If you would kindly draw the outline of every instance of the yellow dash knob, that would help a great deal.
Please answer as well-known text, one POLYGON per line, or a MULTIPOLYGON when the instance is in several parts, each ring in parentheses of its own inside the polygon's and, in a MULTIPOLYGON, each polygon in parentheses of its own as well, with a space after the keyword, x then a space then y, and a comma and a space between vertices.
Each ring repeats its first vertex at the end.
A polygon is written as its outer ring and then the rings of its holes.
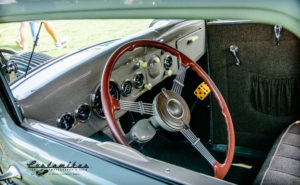
POLYGON ((146 68, 147 66, 147 62, 145 62, 141 60, 137 61, 139 62, 139 67, 142 68, 146 68))
POLYGON ((194 42, 200 37, 196 36, 192 36, 188 38, 188 42, 187 43, 189 44, 194 42))
POLYGON ((144 85, 145 89, 150 90, 152 89, 152 84, 150 83, 148 83, 144 85))
POLYGON ((161 60, 157 57, 156 57, 152 60, 156 63, 159 63, 160 61, 161 60))
POLYGON ((208 85, 204 82, 202 82, 196 89, 194 92, 194 96, 195 94, 200 100, 204 100, 210 93, 211 91, 208 85))
POLYGON ((172 74, 172 70, 166 70, 165 73, 165 75, 170 76, 172 76, 173 72, 172 74))

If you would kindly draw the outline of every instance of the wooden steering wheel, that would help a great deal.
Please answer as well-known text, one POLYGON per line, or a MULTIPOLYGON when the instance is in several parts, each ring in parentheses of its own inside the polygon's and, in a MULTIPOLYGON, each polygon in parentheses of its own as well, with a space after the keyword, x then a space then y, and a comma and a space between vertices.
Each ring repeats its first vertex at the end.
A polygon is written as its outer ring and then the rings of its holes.
MULTIPOLYGON (((115 111, 122 109, 123 110, 132 111, 152 115, 156 121, 156 124, 152 127, 161 128, 173 132, 180 131, 203 156, 211 165, 214 171, 215 177, 222 179, 227 173, 232 163, 235 145, 235 138, 233 125, 230 113, 226 103, 220 92, 210 77, 205 72, 202 68, 189 58, 178 50, 163 43, 151 40, 136 40, 126 44, 117 49, 110 57, 104 68, 101 83, 101 94, 102 104, 107 123, 112 133, 114 138, 118 143, 129 146, 129 145, 122 133, 121 129, 115 118, 115 111), (110 78, 116 62, 126 52, 139 47, 152 47, 166 51, 177 57, 180 62, 181 62, 179 70, 173 84, 172 90, 167 90, 163 88, 161 93, 157 95, 152 104, 148 103, 117 100, 112 97, 109 91, 110 78), (191 117, 189 109, 184 99, 180 96, 184 83, 185 72, 189 67, 199 75, 210 88, 221 109, 225 121, 227 132, 227 151, 224 163, 220 163, 214 158, 197 137, 189 128, 190 117, 191 117)), ((146 128, 144 126, 140 128, 146 128)))

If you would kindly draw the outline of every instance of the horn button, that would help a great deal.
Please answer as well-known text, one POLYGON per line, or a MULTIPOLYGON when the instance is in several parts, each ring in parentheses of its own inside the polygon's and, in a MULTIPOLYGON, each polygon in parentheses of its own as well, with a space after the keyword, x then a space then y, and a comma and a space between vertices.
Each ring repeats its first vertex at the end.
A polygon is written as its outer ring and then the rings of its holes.
POLYGON ((169 90, 163 89, 162 88, 162 92, 157 95, 154 100, 153 105, 154 103, 155 119, 160 126, 166 130, 174 132, 179 131, 188 127, 190 122, 191 117, 189 108, 186 102, 185 101, 181 96, 174 92, 169 90))

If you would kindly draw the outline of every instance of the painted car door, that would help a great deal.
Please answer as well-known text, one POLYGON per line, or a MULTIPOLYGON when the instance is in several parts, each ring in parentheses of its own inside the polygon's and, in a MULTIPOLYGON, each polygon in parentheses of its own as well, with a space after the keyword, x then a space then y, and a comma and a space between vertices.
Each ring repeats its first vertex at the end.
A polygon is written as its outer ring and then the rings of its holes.
POLYGON ((73 148, 74 147, 58 143, 50 139, 27 130, 15 124, 9 115, 2 101, 0 101, 0 152, 1 158, 0 165, 3 172, 7 171, 10 165, 16 165, 22 174, 22 179, 11 179, 17 184, 100 184, 132 184, 132 179, 135 182, 150 184, 161 184, 161 182, 126 169, 114 164, 73 148))

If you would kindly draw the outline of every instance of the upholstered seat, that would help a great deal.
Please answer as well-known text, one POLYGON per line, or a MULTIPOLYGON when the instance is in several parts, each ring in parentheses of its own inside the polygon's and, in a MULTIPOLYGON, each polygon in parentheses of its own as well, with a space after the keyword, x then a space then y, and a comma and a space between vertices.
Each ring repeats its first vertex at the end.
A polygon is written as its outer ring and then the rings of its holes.
POLYGON ((272 148, 261 169, 254 183, 255 184, 271 185, 275 184, 282 185, 296 184, 300 185, 300 121, 297 121, 289 126, 281 136, 277 140, 272 148))

